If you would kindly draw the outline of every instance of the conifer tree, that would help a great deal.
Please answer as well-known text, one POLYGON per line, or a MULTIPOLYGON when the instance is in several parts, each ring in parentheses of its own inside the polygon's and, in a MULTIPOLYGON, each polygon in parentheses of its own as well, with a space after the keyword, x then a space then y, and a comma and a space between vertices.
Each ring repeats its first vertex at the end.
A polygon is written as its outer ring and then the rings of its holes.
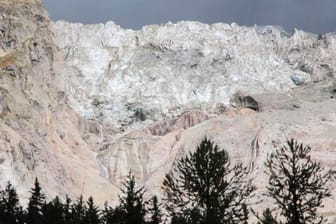
POLYGON ((23 213, 22 208, 19 203, 19 200, 17 195, 16 190, 10 182, 8 182, 5 188, 5 190, 0 191, 0 223, 12 224, 23 223, 22 220, 23 213))
POLYGON ((67 224, 64 219, 64 206, 60 200, 58 196, 56 196, 54 200, 48 203, 45 203, 45 204, 42 209, 43 219, 44 222, 42 223, 55 224, 67 224))
POLYGON ((114 209, 113 216, 113 222, 111 223, 116 224, 124 224, 126 223, 128 219, 126 215, 126 211, 120 206, 118 206, 114 209))
POLYGON ((287 145, 283 146, 279 149, 269 155, 265 164, 268 169, 269 178, 268 195, 273 198, 286 224, 319 224, 325 222, 325 219, 317 213, 317 209, 322 206, 323 199, 332 195, 328 187, 328 183, 331 178, 335 176, 335 172, 330 170, 326 171, 319 162, 313 161, 310 156, 311 148, 308 146, 304 146, 293 139, 292 140, 287 141, 287 145))
POLYGON ((115 222, 114 214, 114 210, 111 206, 110 207, 106 201, 104 204, 104 208, 101 213, 101 222, 104 224, 111 224, 115 223, 114 220, 115 222))
POLYGON ((181 217, 189 223, 216 224, 233 223, 243 223, 247 218, 247 199, 249 199, 254 189, 252 185, 251 180, 247 180, 247 169, 240 162, 232 166, 228 153, 224 150, 219 150, 217 145, 205 138, 197 148, 195 152, 191 152, 186 156, 179 160, 170 173, 166 175, 163 185, 163 189, 166 195, 166 202, 167 210, 173 215, 181 220, 181 217))
POLYGON ((205 223, 204 220, 204 216, 203 218, 201 210, 196 207, 192 208, 185 208, 182 212, 175 214, 172 215, 171 224, 201 224, 205 223))
POLYGON ((128 224, 141 224, 145 223, 145 219, 144 219, 146 212, 144 199, 143 201, 144 189, 143 187, 137 188, 136 187, 135 179, 131 172, 130 171, 126 180, 123 185, 123 189, 121 189, 121 190, 123 194, 120 198, 120 208, 124 211, 125 217, 125 223, 128 224))
POLYGON ((87 208, 85 213, 85 217, 84 220, 86 224, 99 224, 100 222, 100 218, 98 206, 96 206, 94 202, 92 197, 89 197, 88 201, 87 202, 87 208))
POLYGON ((162 221, 162 215, 160 209, 160 205, 159 205, 157 196, 154 196, 151 201, 152 205, 150 210, 151 214, 151 219, 150 224, 160 224, 162 221))
POLYGON ((262 217, 258 217, 257 215, 257 217, 259 220, 258 224, 278 224, 277 220, 276 219, 273 215, 271 210, 268 207, 267 209, 263 211, 263 213, 262 217))
POLYGON ((65 224, 71 224, 73 223, 72 218, 72 206, 70 197, 67 195, 66 195, 64 207, 64 220, 65 224))
POLYGON ((185 217, 183 215, 179 214, 172 214, 171 220, 170 224, 187 224, 189 223, 185 217))
POLYGON ((83 200, 83 196, 81 195, 75 204, 72 205, 71 213, 72 221, 73 224, 85 224, 85 216, 87 208, 83 200))
POLYGON ((43 224, 42 213, 42 208, 45 203, 45 196, 42 192, 42 190, 39 183, 37 177, 35 180, 34 186, 31 190, 31 196, 29 200, 27 211, 27 224, 43 224))

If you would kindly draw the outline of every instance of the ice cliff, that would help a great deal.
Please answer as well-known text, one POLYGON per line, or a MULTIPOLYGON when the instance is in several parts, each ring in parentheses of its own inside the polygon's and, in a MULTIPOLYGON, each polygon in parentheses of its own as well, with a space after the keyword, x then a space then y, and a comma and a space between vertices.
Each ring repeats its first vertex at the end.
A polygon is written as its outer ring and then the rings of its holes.
POLYGON ((127 126, 137 121, 155 121, 180 115, 184 112, 195 108, 216 113, 221 106, 229 106, 231 97, 238 92, 253 94, 288 91, 300 85, 322 80, 332 75, 336 67, 336 62, 332 59, 335 55, 335 46, 336 35, 330 34, 320 36, 295 30, 290 34, 276 27, 241 27, 235 24, 216 24, 210 25, 193 22, 147 26, 138 31, 126 30, 111 22, 105 24, 91 25, 73 24, 65 22, 56 22, 54 26, 57 43, 62 52, 67 68, 69 99, 74 109, 86 118, 103 120, 117 126, 127 126))

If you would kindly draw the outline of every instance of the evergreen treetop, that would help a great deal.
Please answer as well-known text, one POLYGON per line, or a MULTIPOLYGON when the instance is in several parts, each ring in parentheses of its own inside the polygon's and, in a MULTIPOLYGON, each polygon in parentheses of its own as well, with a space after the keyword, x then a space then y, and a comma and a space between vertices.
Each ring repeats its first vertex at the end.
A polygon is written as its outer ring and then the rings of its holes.
POLYGON ((317 213, 317 209, 322 206, 323 199, 331 196, 331 192, 327 185, 331 178, 335 177, 335 172, 331 170, 326 171, 319 162, 313 161, 310 156, 311 148, 299 143, 293 139, 291 139, 282 147, 269 155, 265 164, 268 170, 266 172, 269 176, 268 195, 275 200, 275 202, 286 224, 320 224, 325 222, 325 219, 317 213))
POLYGON ((241 223, 247 220, 248 211, 246 208, 247 199, 251 197, 251 193, 255 190, 250 180, 247 179, 247 168, 240 163, 232 165, 229 155, 225 150, 220 150, 218 146, 206 138, 199 144, 195 152, 191 152, 186 156, 180 159, 169 174, 167 174, 163 183, 163 189, 166 195, 166 207, 169 212, 180 219, 185 215, 185 220, 195 220, 190 222, 219 224, 226 223, 241 223), (189 216, 197 216, 196 220, 189 216))

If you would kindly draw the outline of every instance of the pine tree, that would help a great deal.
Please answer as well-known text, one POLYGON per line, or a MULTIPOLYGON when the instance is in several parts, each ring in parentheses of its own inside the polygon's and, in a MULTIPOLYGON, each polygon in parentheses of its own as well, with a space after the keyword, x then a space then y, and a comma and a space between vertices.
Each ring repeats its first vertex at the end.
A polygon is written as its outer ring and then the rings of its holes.
POLYGON ((80 196, 76 203, 72 205, 71 214, 71 216, 72 224, 86 224, 85 221, 85 216, 87 209, 87 208, 83 200, 83 196, 80 196))
POLYGON ((204 224, 204 218, 200 209, 196 207, 192 208, 186 209, 184 209, 183 213, 175 214, 172 217, 171 224, 204 224))
POLYGON ((154 196, 151 201, 152 202, 152 206, 150 210, 151 212, 151 220, 150 224, 160 224, 162 221, 162 215, 159 207, 160 205, 158 204, 158 200, 157 196, 154 196))
POLYGON ((179 218, 183 217, 189 223, 193 222, 207 224, 242 223, 247 220, 246 211, 248 213, 246 201, 251 195, 254 189, 250 180, 247 180, 247 168, 243 167, 241 163, 232 166, 230 160, 228 153, 224 150, 219 150, 217 145, 205 138, 200 144, 197 149, 178 161, 169 174, 167 174, 163 183, 163 189, 166 195, 166 205, 169 212, 179 218))
POLYGON ((102 224, 122 224, 126 223, 127 217, 126 219, 125 211, 119 206, 115 207, 117 208, 113 208, 110 206, 108 206, 107 202, 105 202, 104 207, 104 208, 101 213, 101 220, 102 224))
POLYGON ((45 203, 45 204, 42 209, 43 219, 43 223, 54 224, 66 224, 65 220, 64 219, 64 206, 60 200, 58 196, 56 196, 54 200, 48 203, 45 203))
POLYGON ((104 204, 104 208, 101 213, 101 222, 104 224, 113 224, 114 222, 114 211, 112 207, 107 204, 109 203, 105 202, 104 204))
POLYGON ((184 215, 178 214, 172 214, 171 220, 170 224, 187 224, 189 223, 185 217, 182 216, 184 215))
POLYGON ((287 141, 287 145, 282 147, 269 155, 265 164, 268 169, 267 173, 269 177, 268 195, 273 198, 285 221, 284 224, 318 224, 322 223, 326 220, 317 214, 317 209, 321 207, 323 200, 327 197, 332 196, 327 184, 331 178, 335 176, 335 172, 331 171, 325 171, 321 164, 312 160, 310 156, 311 148, 308 146, 304 146, 293 139, 287 141))
POLYGON ((42 208, 45 203, 45 196, 42 192, 42 190, 39 183, 37 177, 35 180, 34 186, 31 190, 31 196, 29 200, 27 211, 27 224, 43 224, 42 213, 42 208))
POLYGON ((5 189, 0 192, 0 223, 13 224, 22 223, 22 219, 23 213, 22 208, 19 203, 19 200, 17 195, 16 190, 10 182, 8 182, 5 189))
POLYGON ((126 222, 130 222, 127 220, 129 220, 127 216, 126 217, 126 213, 125 209, 120 206, 118 206, 114 209, 113 214, 112 220, 113 220, 112 224, 125 224, 126 222))
POLYGON ((71 200, 68 195, 66 195, 64 207, 64 220, 65 224, 71 224, 73 223, 72 216, 72 209, 71 200))
POLYGON ((143 187, 136 189, 136 186, 135 179, 131 172, 129 172, 128 176, 123 186, 125 188, 121 189, 123 196, 120 197, 120 206, 123 211, 124 211, 125 215, 125 223, 128 224, 141 224, 145 223, 145 219, 144 219, 146 211, 145 208, 145 203, 143 199, 144 192, 144 188, 143 187))
POLYGON ((276 219, 272 214, 272 212, 268 207, 267 209, 263 211, 263 214, 261 218, 257 217, 259 220, 258 224, 278 224, 277 220, 276 219))
POLYGON ((100 218, 98 206, 95 205, 92 197, 89 197, 88 201, 87 202, 87 208, 85 213, 85 217, 84 219, 86 224, 99 224, 100 222, 100 218))

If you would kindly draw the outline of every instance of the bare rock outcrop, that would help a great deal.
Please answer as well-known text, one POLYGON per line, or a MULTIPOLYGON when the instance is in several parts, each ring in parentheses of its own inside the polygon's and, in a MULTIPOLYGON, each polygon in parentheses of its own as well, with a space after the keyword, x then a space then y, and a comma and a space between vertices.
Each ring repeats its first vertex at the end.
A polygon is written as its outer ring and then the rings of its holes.
MULTIPOLYGON (((24 200, 29 196, 29 190, 37 176, 41 183, 45 187, 47 196, 51 198, 57 194, 68 194, 75 198, 81 193, 88 195, 110 183, 106 180, 100 177, 94 153, 89 145, 83 140, 80 132, 82 120, 66 103, 63 73, 59 71, 63 63, 54 40, 54 35, 50 26, 50 21, 40 1, 32 1, 22 0, 18 1, 0 0, 0 11, 0 94, 1 98, 0 103, 0 156, 1 160, 0 169, 0 182, 2 187, 9 180, 18 187, 18 191, 24 200)), ((113 186, 104 191, 116 196, 116 191, 113 186)))

